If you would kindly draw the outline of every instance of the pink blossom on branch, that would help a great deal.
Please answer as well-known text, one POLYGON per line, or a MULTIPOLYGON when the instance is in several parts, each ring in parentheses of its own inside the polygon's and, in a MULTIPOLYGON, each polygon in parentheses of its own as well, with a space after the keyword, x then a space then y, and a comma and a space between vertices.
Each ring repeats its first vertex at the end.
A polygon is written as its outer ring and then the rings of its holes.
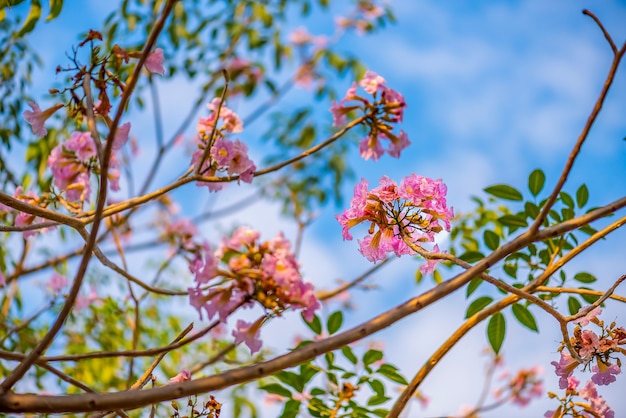
POLYGON ((256 323, 252 324, 242 320, 237 320, 236 330, 233 330, 232 334, 235 338, 235 344, 245 343, 250 350, 251 354, 259 351, 262 345, 262 343, 259 338, 260 326, 256 323))
POLYGON ((197 309, 200 315, 205 310, 210 320, 215 314, 219 314, 220 320, 225 321, 232 311, 242 304, 250 306, 255 301, 267 310, 279 313, 289 308, 301 310, 305 319, 312 320, 314 313, 320 306, 312 285, 303 281, 299 270, 299 266, 292 251, 290 242, 280 233, 269 241, 259 241, 260 233, 248 227, 240 227, 229 237, 225 237, 215 253, 210 253, 208 243, 204 248, 204 258, 198 255, 190 261, 190 270, 195 274, 196 288, 189 288, 190 304, 197 309), (219 262, 224 263, 224 269, 218 270, 219 262), (206 292, 200 289, 200 285, 209 287, 206 292), (224 276, 214 280, 219 275, 224 276))
MULTIPOLYGON (((247 183, 252 182, 256 166, 248 156, 248 149, 246 145, 237 139, 233 142, 224 136, 230 133, 235 133, 243 131, 243 125, 237 114, 224 105, 220 106, 220 98, 215 98, 207 106, 212 112, 207 118, 200 118, 196 128, 198 132, 198 150, 193 153, 192 163, 203 176, 216 176, 218 172, 227 172, 229 176, 239 175, 239 179, 247 183), (211 148, 200 168, 199 166, 205 154, 205 149, 210 146, 211 148), (221 127, 216 126, 219 120, 223 121, 221 127), (219 118, 216 117, 219 108, 219 118)), ((224 183, 200 181, 196 184, 200 186, 207 185, 210 191, 218 191, 224 187, 224 183)))
POLYGON ((369 260, 375 262, 384 259, 388 253, 395 253, 398 257, 405 254, 414 254, 413 250, 407 245, 402 236, 403 234, 411 238, 414 243, 425 242, 433 242, 435 234, 444 229, 450 231, 450 220, 453 216, 453 210, 447 206, 445 195, 447 190, 441 180, 434 180, 413 174, 403 179, 400 186, 384 175, 380 181, 380 186, 370 190, 367 180, 363 179, 356 187, 348 209, 336 217, 342 228, 342 235, 345 240, 352 240, 350 229, 362 223, 369 224, 368 234, 363 240, 359 240, 359 252, 369 260))
POLYGON ((169 383, 173 384, 174 383, 180 383, 185 381, 189 381, 191 378, 191 374, 189 370, 183 368, 180 373, 179 373, 175 376, 169 379, 169 383))
POLYGON ((573 372, 579 364, 566 350, 561 351, 561 356, 559 362, 554 361, 550 363, 555 367, 555 374, 560 377, 559 384, 560 389, 565 389, 568 385, 568 378, 573 372))
POLYGON ((373 102, 356 94, 357 85, 353 84, 348 90, 345 97, 338 103, 334 101, 330 109, 333 116, 333 126, 344 126, 348 114, 359 109, 367 116, 363 123, 369 127, 369 133, 359 144, 359 152, 363 158, 377 160, 386 152, 394 158, 399 158, 401 151, 411 144, 405 131, 394 133, 394 124, 402 122, 406 102, 401 94, 385 85, 386 81, 383 77, 371 71, 367 71, 364 76, 357 84, 374 97, 373 102), (389 146, 385 149, 382 141, 389 141, 389 146))
POLYGON ((36 102, 32 101, 28 103, 32 110, 27 110, 22 113, 25 119, 31 126, 33 132, 40 137, 46 136, 47 132, 44 126, 45 121, 53 115, 56 111, 65 106, 62 104, 57 104, 47 109, 42 111, 39 107, 36 102))
POLYGON ((621 373, 620 367, 616 364, 607 363, 597 358, 597 365, 592 367, 592 371, 594 374, 591 379, 595 384, 600 385, 608 385, 616 381, 616 375, 621 373))

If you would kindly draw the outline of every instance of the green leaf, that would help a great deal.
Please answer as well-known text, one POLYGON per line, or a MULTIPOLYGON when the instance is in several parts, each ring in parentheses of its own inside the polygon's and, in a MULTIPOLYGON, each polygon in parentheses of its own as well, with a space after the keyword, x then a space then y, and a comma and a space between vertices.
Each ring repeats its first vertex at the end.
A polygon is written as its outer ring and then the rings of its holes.
POLYGON ((472 296, 470 295, 474 293, 474 292, 483 282, 483 280, 479 278, 473 278, 469 283, 467 289, 466 297, 472 296))
POLYGON ((491 186, 484 189, 485 192, 499 198, 507 200, 518 201, 523 201, 522 194, 518 190, 508 185, 502 184, 497 185, 491 186))
POLYGON ((362 360, 365 365, 369 365, 375 362, 379 361, 383 359, 383 354, 381 351, 375 350, 368 350, 364 355, 362 360))
POLYGON ((397 383, 404 385, 408 385, 408 381, 402 375, 398 373, 396 368, 389 364, 383 364, 376 372, 384 376, 388 379, 397 383))
POLYGON ((358 360, 357 358, 350 347, 346 345, 341 348, 341 350, 344 356, 353 364, 357 364, 358 360))
POLYGON ((513 278, 517 278, 517 274, 518 266, 515 262, 515 264, 511 263, 504 263, 503 268, 506 274, 513 278))
POLYGON ((292 372, 286 371, 282 371, 274 375, 281 381, 281 382, 295 389, 296 391, 301 392, 304 388, 304 384, 301 378, 298 374, 292 372))
POLYGON ((575 298, 575 297, 571 296, 568 299, 567 303, 568 305, 568 309, 570 313, 570 315, 574 315, 575 314, 579 311, 582 306, 580 302, 575 298))
POLYGON ((537 324, 535 319, 531 312, 524 306, 520 304, 513 304, 512 309, 513 314, 520 323, 528 328, 533 331, 538 332, 537 324))
POLYGON ((423 278, 423 274, 421 272, 419 268, 417 270, 416 268, 415 279, 416 284, 420 284, 423 278))
POLYGON ((490 344, 495 353, 499 354, 502 344, 504 340, 506 329, 506 323, 504 315, 499 311, 490 318, 487 328, 487 336, 490 344))
POLYGON ((500 239, 500 237, 494 232, 490 230, 485 230, 483 237, 485 244, 489 249, 493 251, 497 249, 499 245, 500 239))
POLYGON ((32 0, 31 5, 28 16, 26 18, 22 26, 17 35, 19 37, 20 37, 32 31, 41 16, 41 7, 40 0, 32 0))
POLYGON ((505 226, 512 227, 526 227, 528 224, 525 218, 522 217, 517 215, 505 215, 499 218, 498 217, 498 222, 505 226))
POLYGON ((572 208, 574 207, 574 202, 573 198, 567 193, 565 192, 561 192, 560 191, 559 196, 561 200, 567 207, 572 208))
POLYGON ((377 396, 381 397, 385 395, 385 389, 384 384, 380 381, 375 379, 373 380, 368 381, 368 384, 372 390, 377 396))
POLYGON ((341 311, 337 311, 330 315, 327 322, 327 327, 329 334, 333 334, 339 330, 342 324, 343 320, 343 314, 341 311))
POLYGON ((469 263, 477 262, 485 257, 481 252, 475 251, 467 251, 459 257, 460 259, 469 263))
POLYGON ((533 196, 537 196, 540 193, 544 186, 546 177, 542 170, 536 169, 531 173, 529 177, 528 184, 529 190, 533 196))
POLYGON ((532 219, 536 219, 540 212, 540 210, 538 206, 531 202, 525 202, 525 209, 526 215, 532 219))
POLYGON ((436 284, 440 284, 443 282, 443 278, 439 270, 434 270, 433 275, 433 280, 436 284))
POLYGON ((575 275, 574 278, 577 281, 587 284, 597 281, 597 279, 592 274, 585 272, 580 272, 575 275))
POLYGON ((588 202, 589 194, 587 186, 583 183, 578 189, 576 193, 576 199, 578 208, 582 208, 588 202))
POLYGON ((273 383, 275 384, 271 384, 265 385, 260 387, 260 389, 265 391, 271 394, 274 394, 282 396, 287 398, 291 398, 291 392, 287 389, 280 385, 281 384, 273 383))
POLYGON ((466 319, 469 318, 490 304, 493 300, 493 298, 488 296, 482 296, 475 300, 468 306, 465 317, 466 319))
POLYGON ((326 392, 322 389, 318 387, 314 387, 310 392, 311 395, 315 397, 321 395, 325 394, 326 392))
POLYGON ((57 17, 60 13, 62 9, 63 5, 63 0, 49 0, 50 10, 49 14, 46 19, 46 21, 50 21, 57 17))
POLYGON ((373 396, 368 400, 367 405, 370 406, 374 406, 379 405, 385 403, 391 399, 390 397, 382 396, 373 396))
POLYGON ((320 318, 319 318, 316 314, 311 322, 309 322, 303 319, 306 324, 315 334, 320 335, 322 332, 322 326, 320 318))

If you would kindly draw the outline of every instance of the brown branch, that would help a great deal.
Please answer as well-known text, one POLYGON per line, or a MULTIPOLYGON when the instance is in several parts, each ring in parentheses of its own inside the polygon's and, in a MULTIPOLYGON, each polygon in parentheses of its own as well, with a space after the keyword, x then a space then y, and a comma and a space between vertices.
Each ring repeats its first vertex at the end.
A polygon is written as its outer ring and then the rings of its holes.
MULTIPOLYGON (((50 345, 63 325, 71 310, 80 290, 95 245, 106 199, 108 180, 108 169, 116 130, 122 115, 139 78, 141 69, 159 34, 163 27, 166 20, 174 5, 177 0, 168 0, 164 6, 161 16, 152 29, 136 68, 129 83, 121 98, 113 123, 108 136, 101 164, 100 185, 92 227, 88 241, 85 246, 83 256, 69 293, 59 314, 54 322, 42 339, 26 358, 12 371, 0 385, 0 394, 8 392, 24 375, 28 370, 46 350, 50 345)), ((82 225, 77 229, 82 230, 82 225)))
POLYGON ((586 9, 584 9, 582 13, 587 16, 591 17, 598 26, 602 32, 605 38, 609 44, 614 54, 615 55, 619 54, 616 46, 612 38, 605 28, 601 21, 590 11, 586 9))
POLYGON ((552 192, 529 230, 533 234, 538 231, 541 225, 546 218, 550 210, 556 201, 558 195, 566 181, 577 157, 596 119, 602 108, 605 99, 614 79, 617 69, 626 50, 626 42, 623 47, 616 53, 613 60, 607 77, 601 92, 589 117, 570 154, 559 179, 552 192))
MULTIPOLYGON (((421 383, 434 367, 461 338, 475 326, 493 314, 518 301, 520 297, 516 295, 510 295, 495 304, 487 307, 467 320, 447 341, 442 344, 416 374, 414 378, 396 401, 392 410, 391 417, 396 416, 402 411, 410 399, 421 383)), ((623 225, 626 221, 626 217, 623 217, 590 236, 587 240, 576 247, 566 254, 560 259, 546 269, 543 273, 522 289, 527 293, 535 292, 544 287, 540 286, 545 282, 562 267, 594 243, 603 238, 623 225)), ((578 356, 572 348, 568 339, 566 337, 565 341, 572 356, 578 356)), ((602 296, 605 292, 599 292, 602 296)))
MULTIPOLYGON (((592 290, 591 289, 573 288, 547 287, 549 286, 539 286, 536 288, 537 292, 558 293, 567 293, 584 295, 599 296, 603 296, 605 292, 592 290)), ((613 294, 608 297, 620 302, 626 303, 626 297, 618 295, 613 294)))
POLYGON ((142 391, 131 396, 123 392, 94 395, 79 395, 56 397, 6 393, 0 397, 0 411, 25 412, 83 412, 90 411, 137 408, 154 403, 221 389, 263 377, 312 359, 327 352, 332 351, 388 327, 403 318, 416 312, 455 291, 508 255, 526 246, 532 242, 544 240, 568 232, 606 215, 626 205, 626 198, 622 198, 606 206, 558 225, 541 230, 533 237, 527 232, 506 243, 472 267, 422 294, 351 329, 308 345, 268 361, 245 367, 228 371, 217 375, 195 380, 142 391))
MULTIPOLYGON (((4 204, 18 211, 22 212, 55 222, 57 224, 63 224, 76 229, 82 228, 84 224, 81 220, 36 206, 24 202, 0 191, 0 203, 4 204)), ((12 227, 16 230, 31 230, 38 229, 41 227, 37 225, 28 228, 16 229, 19 227, 12 227)))

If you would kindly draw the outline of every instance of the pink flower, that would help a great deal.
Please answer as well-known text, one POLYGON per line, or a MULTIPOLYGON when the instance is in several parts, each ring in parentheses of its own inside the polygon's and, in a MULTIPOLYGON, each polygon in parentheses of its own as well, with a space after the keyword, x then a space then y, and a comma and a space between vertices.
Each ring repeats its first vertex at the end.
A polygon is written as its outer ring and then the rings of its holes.
POLYGON ((54 272, 51 278, 48 280, 47 285, 48 289, 55 295, 59 293, 63 288, 67 286, 67 278, 61 275, 57 272, 54 272))
MULTIPOLYGON (((443 230, 438 221, 443 221, 449 229, 451 210, 447 208, 445 198, 445 186, 440 185, 440 180, 436 181, 413 174, 402 181, 401 187, 385 176, 380 179, 380 186, 368 191, 368 182, 364 179, 357 186, 349 208, 336 218, 342 227, 342 235, 345 240, 352 240, 350 229, 362 223, 368 223, 370 227, 364 240, 359 240, 359 252, 373 262, 384 259, 389 252, 393 252, 398 256, 415 253, 405 242, 400 231, 411 238, 414 243, 423 242, 433 242, 434 234, 443 230), (424 182, 437 192, 423 193, 418 186, 422 187, 424 182), (415 193, 419 193, 419 198, 415 199, 415 193)), ((434 268, 433 263, 429 263, 427 268, 434 268)))
POLYGON ((219 166, 226 167, 230 162, 232 158, 234 150, 234 145, 230 140, 223 138, 218 138, 215 142, 211 151, 212 156, 219 166))
POLYGON ((366 160, 373 159, 371 160, 376 161, 384 154, 384 150, 377 136, 371 135, 359 142, 359 151, 362 158, 366 160))
POLYGON ((359 252, 370 261, 374 263, 378 261, 384 260, 386 258, 387 248, 380 245, 380 240, 375 240, 371 235, 367 235, 363 240, 358 240, 359 246, 359 252))
MULTIPOLYGON (((220 114, 219 118, 224 122, 223 130, 224 129, 226 133, 238 133, 243 131, 243 124, 241 120, 237 114, 227 107, 224 103, 220 109, 220 114)), ((207 104, 207 108, 213 112, 205 121, 209 124, 208 126, 212 127, 215 120, 215 116, 217 113, 221 99, 216 97, 211 102, 207 104)))
POLYGON ((380 87, 386 83, 385 79, 381 76, 373 72, 368 70, 365 74, 363 78, 359 81, 359 85, 369 94, 374 94, 380 87))
MULTIPOLYGON (((41 219, 33 215, 23 212, 18 212, 15 218, 14 223, 15 226, 23 226, 35 224, 41 222, 41 219)), ((22 186, 18 186, 15 191, 13 197, 14 197, 26 203, 37 206, 39 200, 37 196, 32 192, 23 193, 22 186)), ((38 230, 27 230, 23 232, 23 237, 26 238, 36 235, 38 232, 38 230)), ((42 232, 45 230, 41 230, 42 232)))
POLYGON ((43 111, 39 107, 36 102, 32 101, 28 103, 32 110, 33 111, 28 110, 24 111, 23 115, 25 119, 31 126, 33 132, 40 137, 46 136, 47 132, 44 126, 45 121, 55 113, 56 111, 65 106, 62 104, 57 104, 43 111))
POLYGON ((573 391, 576 390, 580 382, 575 376, 569 376, 567 379, 567 390, 573 391))
POLYGON ((333 116, 333 126, 341 126, 345 124, 346 120, 346 114, 353 110, 357 109, 359 106, 345 106, 346 101, 351 101, 357 99, 356 92, 357 86, 354 82, 346 92, 346 94, 342 100, 338 103, 334 102, 330 109, 333 116))
POLYGON ((169 382, 173 384, 175 383, 179 383, 190 380, 191 378, 191 374, 189 370, 183 368, 180 373, 173 377, 169 379, 169 382))
POLYGON ((164 56, 162 48, 157 48, 150 53, 146 59, 145 63, 145 67, 149 72, 162 75, 165 75, 165 69, 163 65, 164 61, 164 56))
MULTIPOLYGON (((437 266, 440 262, 442 260, 436 259, 426 259, 426 264, 420 267, 420 271, 423 275, 432 274, 437 266)), ((432 252, 437 253, 441 252, 440 251, 438 245, 435 245, 432 250, 432 252)))
POLYGON ((248 149, 246 145, 238 140, 235 140, 233 147, 233 151, 230 162, 228 164, 228 174, 231 175, 239 174, 241 179, 242 180, 247 183, 251 183, 256 166, 249 158, 247 154, 248 153, 248 149))
POLYGON ((299 27, 290 33, 289 37, 289 41, 295 45, 302 46, 312 42, 314 37, 308 33, 305 27, 299 27))
MULTIPOLYGON (((600 307, 596 307, 590 311, 584 316, 578 319, 577 322, 580 326, 586 326, 594 319, 602 313, 602 309, 600 307)), ((589 306, 585 306, 587 307, 581 307, 578 312, 579 313, 589 308, 589 306)))
POLYGON ((87 296, 81 293, 77 296, 74 306, 75 311, 81 310, 92 304, 94 302, 99 299, 94 286, 92 286, 90 294, 87 296))
MULTIPOLYGON (((93 163, 92 159, 97 155, 97 152, 95 144, 89 133, 73 132, 68 141, 57 145, 52 151, 48 159, 48 165, 51 169, 53 174, 54 184, 61 189, 65 191, 68 199, 74 201, 84 201, 88 200, 90 194, 89 169, 93 163)), ((111 166, 113 167, 115 163, 114 158, 111 158, 111 166)))
POLYGON ((587 381, 584 387, 579 390, 579 395, 589 402, 589 405, 596 414, 596 416, 603 418, 614 418, 615 415, 613 410, 607 405, 605 400, 600 396, 598 394, 596 387, 592 381, 587 381))
POLYGON ((239 226, 233 233, 230 239, 226 241, 227 245, 232 248, 238 248, 243 245, 253 245, 254 242, 259 239, 260 235, 258 231, 246 226, 239 226))
POLYGON ((388 154, 393 157, 399 158, 401 151, 410 145, 411 143, 408 138, 407 134, 402 130, 399 135, 395 139, 391 139, 391 144, 388 150, 388 154))
POLYGON ((592 371, 594 374, 591 379, 595 384, 600 385, 608 385, 616 380, 615 375, 622 373, 620 367, 616 364, 606 364, 602 361, 598 359, 597 362, 597 366, 592 366, 592 371))
POLYGON ((588 359, 594 354, 596 350, 599 346, 599 340, 597 335, 593 331, 589 330, 584 330, 581 334, 581 340, 580 338, 581 347, 578 351, 580 357, 584 359, 588 359))
POLYGON ((559 386, 562 390, 566 388, 568 384, 567 378, 569 377, 579 364, 577 360, 573 359, 569 353, 565 350, 561 351, 561 356, 559 362, 554 361, 550 363, 555 367, 555 374, 560 377, 559 386))
POLYGON ((71 134, 69 140, 62 144, 62 145, 66 150, 74 152, 77 157, 83 162, 97 156, 97 149, 95 143, 91 137, 91 134, 88 132, 75 132, 71 134))
POLYGON ((131 126, 130 121, 126 123, 121 125, 117 128, 113 142, 112 149, 115 151, 120 150, 125 144, 128 140, 130 128, 131 126))
POLYGON ((190 272, 195 275, 195 282, 199 285, 208 283, 212 278, 216 277, 217 273, 218 261, 212 252, 208 243, 204 243, 202 247, 204 251, 204 259, 198 251, 195 258, 190 262, 189 267, 190 272))
POLYGON ((235 344, 239 344, 243 342, 248 346, 252 354, 259 351, 261 347, 262 343, 259 337, 259 333, 260 329, 258 324, 252 324, 242 320, 237 320, 236 330, 233 330, 232 334, 235 338, 235 344))

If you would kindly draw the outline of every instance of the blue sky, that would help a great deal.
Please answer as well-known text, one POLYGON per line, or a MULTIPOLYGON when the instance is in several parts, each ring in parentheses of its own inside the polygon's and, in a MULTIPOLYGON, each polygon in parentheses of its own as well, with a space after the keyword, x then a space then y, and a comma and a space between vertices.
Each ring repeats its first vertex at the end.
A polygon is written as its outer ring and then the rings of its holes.
MULTIPOLYGON (((358 54, 370 69, 384 76, 390 86, 405 94, 408 105, 403 126, 413 144, 398 160, 385 157, 377 163, 360 161, 356 152, 350 154, 358 175, 344 186, 348 198, 356 181, 363 176, 374 182, 384 173, 398 180, 412 172, 444 180, 449 188, 449 203, 459 211, 472 210, 471 195, 481 195, 482 188, 497 183, 509 183, 523 190, 529 172, 540 167, 547 175, 546 190, 553 186, 600 90, 610 64, 611 52, 598 27, 580 11, 587 7, 599 16, 618 45, 626 39, 626 7, 621 1, 530 1, 470 2, 446 1, 391 1, 398 22, 370 37, 348 36, 337 47, 358 54)), ((592 205, 601 205, 626 195, 626 123, 623 110, 626 93, 626 71, 622 65, 602 112, 564 189, 574 191, 583 181, 589 186, 592 205)), ((481 389, 484 358, 479 355, 486 345, 483 326, 468 335, 426 380, 421 390, 433 400, 426 411, 413 404, 406 417, 436 416, 455 413, 461 404, 472 404, 481 389)), ((375 336, 386 341, 388 360, 400 366, 409 378, 446 337, 462 322, 466 303, 461 293, 438 303, 375 336)), ((358 253, 356 242, 343 242, 334 215, 343 209, 327 207, 305 237, 302 262, 306 278, 320 287, 331 287, 337 277, 349 279, 370 266, 358 253)), ((359 309, 347 317, 348 325, 355 325, 428 289, 428 279, 416 288, 413 277, 420 263, 403 258, 375 275, 376 290, 353 293, 353 302, 359 309)), ((544 366, 547 390, 558 390, 549 362, 557 359, 558 329, 548 316, 536 312, 542 335, 536 336, 510 321, 504 352, 508 366, 513 370, 538 364, 544 366)), ((41 73, 32 93, 35 98, 47 90, 52 70, 75 39, 76 15, 84 16, 79 25, 99 21, 105 15, 96 3, 68 2, 61 18, 35 34, 49 71, 41 73)), ((592 271, 605 285, 624 273, 623 250, 626 235, 623 230, 575 261, 569 269, 592 271)), ((260 203, 225 221, 222 231, 246 218, 268 238, 281 229, 294 238, 295 227, 279 217, 277 205, 260 203)), ((174 129, 183 112, 182 104, 195 88, 177 79, 160 85, 171 122, 166 120, 166 129, 174 129)), ((299 327, 296 316, 278 321, 263 331, 263 337, 277 347, 283 347, 292 341, 284 335, 284 326, 299 327)), ((499 409, 485 417, 517 417, 540 416, 555 404, 544 398, 525 410, 499 409)), ((626 405, 620 405, 619 391, 623 392, 626 376, 618 376, 618 382, 603 392, 618 416, 626 415, 626 405)), ((179 193, 189 213, 197 212, 209 199, 198 200, 196 190, 190 187, 179 193)), ((251 189, 232 187, 214 203, 217 208, 244 197, 251 189)), ((139 116, 133 120, 133 134, 149 138, 153 131, 149 116, 139 116)), ((313 34, 330 34, 330 15, 319 15, 310 29, 313 34)), ((613 303, 608 306, 606 319, 626 320, 626 308, 613 303)), ((245 137, 259 161, 263 155, 263 149, 249 131, 245 137)), ((172 166, 184 165, 189 158, 182 151, 167 161, 172 166)), ((157 181, 166 182, 181 170, 162 174, 157 181)), ((234 102, 231 106, 245 114, 247 104, 234 102)), ((288 100, 300 100, 304 93, 296 91, 288 100)), ((149 157, 154 150, 147 145, 144 156, 149 157)), ((320 103, 322 110, 331 104, 320 103)), ((218 235, 207 229, 206 235, 218 235)))

